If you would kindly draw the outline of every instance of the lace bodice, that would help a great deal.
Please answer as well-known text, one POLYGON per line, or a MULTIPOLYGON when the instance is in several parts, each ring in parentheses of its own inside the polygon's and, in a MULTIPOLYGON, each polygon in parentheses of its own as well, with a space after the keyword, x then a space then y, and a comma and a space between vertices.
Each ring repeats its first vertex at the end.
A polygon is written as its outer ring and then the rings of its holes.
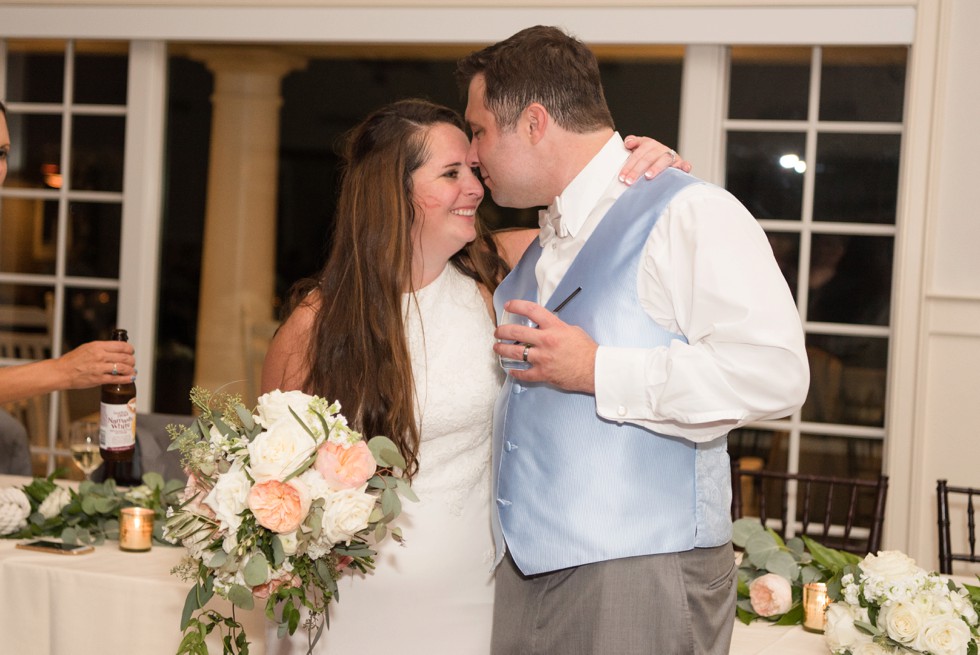
POLYGON ((412 486, 422 500, 437 497, 457 512, 467 494, 480 493, 489 497, 490 444, 493 408, 503 377, 493 350, 493 321, 475 282, 461 274, 450 264, 436 280, 414 294, 405 294, 403 304, 408 345, 411 356, 416 389, 416 409, 421 438, 419 471, 412 486))

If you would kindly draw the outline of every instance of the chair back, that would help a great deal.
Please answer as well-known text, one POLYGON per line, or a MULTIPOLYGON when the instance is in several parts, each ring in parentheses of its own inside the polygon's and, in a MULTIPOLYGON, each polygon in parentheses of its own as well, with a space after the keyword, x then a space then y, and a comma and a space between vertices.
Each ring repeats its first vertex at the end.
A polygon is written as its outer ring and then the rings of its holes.
POLYGON ((758 516, 763 525, 771 527, 783 537, 803 535, 816 539, 826 546, 860 555, 877 552, 880 547, 888 485, 888 476, 881 475, 875 480, 759 470, 741 469, 737 461, 732 465, 732 520, 748 516, 758 516), (747 498, 746 490, 751 491, 751 497, 747 498))
POLYGON ((939 479, 937 484, 939 554, 939 571, 943 574, 952 574, 952 560, 971 562, 980 562, 976 549, 976 529, 974 507, 974 496, 980 496, 980 489, 976 488, 949 486, 946 479, 939 479), (957 496, 965 496, 966 503, 965 514, 967 529, 968 552, 962 553, 953 553, 951 539, 950 494, 957 496))

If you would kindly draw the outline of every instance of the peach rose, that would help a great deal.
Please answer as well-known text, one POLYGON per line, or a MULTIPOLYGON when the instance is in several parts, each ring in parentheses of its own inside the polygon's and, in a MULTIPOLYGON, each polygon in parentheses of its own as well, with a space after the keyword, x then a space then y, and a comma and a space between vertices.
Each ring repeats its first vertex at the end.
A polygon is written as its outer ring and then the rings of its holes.
POLYGON ((749 586, 749 592, 752 609, 760 616, 767 617, 784 614, 792 607, 792 590, 789 581, 779 574, 768 573, 753 580, 749 586))
POLYGON ((297 588, 301 586, 301 580, 296 574, 287 574, 281 577, 276 578, 257 586, 252 589, 253 597, 260 599, 265 600, 279 589, 285 586, 293 587, 297 588))
POLYGON ((259 524, 268 529, 280 534, 288 533, 296 530, 306 517, 311 503, 308 490, 293 481, 285 483, 275 480, 270 480, 253 485, 249 493, 247 503, 259 524))
POLYGON ((377 468, 377 464, 367 445, 364 441, 359 441, 347 448, 327 440, 319 447, 314 466, 332 489, 339 490, 360 487, 373 475, 377 468))

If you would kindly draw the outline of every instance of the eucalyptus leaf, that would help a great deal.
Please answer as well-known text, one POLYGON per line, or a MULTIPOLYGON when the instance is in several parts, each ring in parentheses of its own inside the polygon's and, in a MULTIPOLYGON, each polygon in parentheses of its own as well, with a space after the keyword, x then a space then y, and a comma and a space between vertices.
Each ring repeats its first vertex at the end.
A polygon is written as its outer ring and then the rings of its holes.
POLYGON ((402 478, 396 478, 396 483, 400 494, 405 498, 413 502, 418 502, 419 500, 416 494, 411 488, 410 483, 406 480, 402 478))
POLYGON ((781 550, 770 551, 763 567, 770 572, 780 575, 790 581, 796 580, 799 576, 800 571, 796 560, 791 553, 781 550))
POLYGON ((778 550, 778 545, 769 532, 764 531, 755 534, 751 536, 745 546, 745 554, 753 565, 758 568, 765 568, 765 564, 772 552, 778 550))
POLYGON ((241 585, 232 585, 228 593, 228 599, 236 606, 246 610, 251 610, 254 606, 254 599, 251 590, 241 585))
POLYGON ((749 517, 745 517, 736 520, 733 524, 733 536, 732 540, 735 545, 744 549, 750 538, 756 534, 766 532, 758 519, 749 517))
POLYGON ((243 570, 244 580, 251 587, 263 584, 269 581, 270 574, 270 570, 268 562, 264 554, 258 553, 249 559, 243 570))

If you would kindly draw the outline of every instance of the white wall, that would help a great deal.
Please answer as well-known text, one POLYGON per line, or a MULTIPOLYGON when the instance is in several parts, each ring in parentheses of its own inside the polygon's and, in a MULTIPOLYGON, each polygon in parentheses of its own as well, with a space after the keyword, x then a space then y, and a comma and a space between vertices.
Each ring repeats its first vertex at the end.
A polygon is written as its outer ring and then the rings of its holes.
POLYGON ((921 346, 922 368, 917 403, 921 409, 912 473, 913 487, 921 502, 910 518, 908 549, 921 564, 936 562, 937 553, 935 485, 938 478, 947 478, 952 485, 980 487, 980 344, 980 205, 976 189, 980 181, 980 126, 977 121, 980 104, 980 40, 976 39, 980 21, 980 3, 975 0, 954 0, 944 4, 939 26, 935 108, 932 135, 932 160, 929 172, 928 231, 926 235, 926 259, 921 346))

